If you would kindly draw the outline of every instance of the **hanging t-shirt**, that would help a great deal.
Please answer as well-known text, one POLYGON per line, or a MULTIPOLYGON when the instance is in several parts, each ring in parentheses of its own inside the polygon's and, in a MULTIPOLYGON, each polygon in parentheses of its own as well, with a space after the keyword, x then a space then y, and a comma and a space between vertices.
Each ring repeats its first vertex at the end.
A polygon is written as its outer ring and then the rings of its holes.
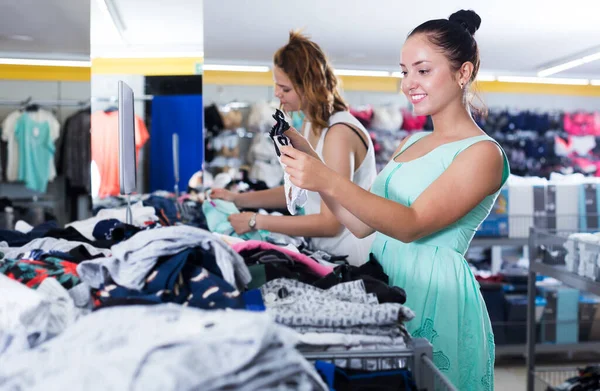
MULTIPOLYGON (((96 163, 100 176, 100 186, 98 196, 102 198, 110 196, 115 196, 120 194, 119 170, 119 151, 118 120, 119 116, 117 111, 109 112, 99 111, 92 114, 91 121, 92 160, 96 163)), ((139 116, 135 116, 134 124, 135 128, 136 162, 139 156, 139 151, 149 138, 149 134, 144 122, 139 116)))
MULTIPOLYGON (((17 124, 21 117, 25 116, 35 122, 40 124, 47 123, 50 133, 50 138, 53 145, 60 136, 60 125, 58 121, 52 113, 42 109, 30 112, 26 111, 25 112, 18 110, 13 112, 6 117, 2 125, 2 140, 8 143, 7 148, 7 156, 6 179, 13 182, 19 180, 19 164, 20 160, 19 153, 19 147, 17 143, 15 132, 17 124)), ((52 154, 48 163, 49 171, 47 181, 53 181, 56 176, 56 169, 54 161, 54 155, 52 154)))
POLYGON ((47 121, 41 122, 36 121, 25 113, 17 121, 14 133, 14 137, 18 146, 18 181, 24 181, 27 188, 41 192, 45 192, 47 187, 50 171, 50 167, 49 163, 53 158, 55 151, 55 147, 51 132, 50 125, 47 121))

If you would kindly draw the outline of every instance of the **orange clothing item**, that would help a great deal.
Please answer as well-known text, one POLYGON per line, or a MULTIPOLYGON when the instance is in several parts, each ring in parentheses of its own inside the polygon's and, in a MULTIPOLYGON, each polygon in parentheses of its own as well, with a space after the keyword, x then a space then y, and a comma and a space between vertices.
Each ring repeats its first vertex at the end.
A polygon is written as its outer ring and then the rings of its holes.
MULTIPOLYGON (((99 111, 92 114, 91 119, 91 143, 92 159, 97 165, 101 180, 99 191, 99 197, 115 196, 120 194, 119 168, 119 148, 118 125, 118 111, 109 112, 99 111)), ((135 129, 136 157, 136 162, 138 161, 140 148, 149 140, 149 134, 144 122, 141 118, 136 115, 134 123, 135 129)))

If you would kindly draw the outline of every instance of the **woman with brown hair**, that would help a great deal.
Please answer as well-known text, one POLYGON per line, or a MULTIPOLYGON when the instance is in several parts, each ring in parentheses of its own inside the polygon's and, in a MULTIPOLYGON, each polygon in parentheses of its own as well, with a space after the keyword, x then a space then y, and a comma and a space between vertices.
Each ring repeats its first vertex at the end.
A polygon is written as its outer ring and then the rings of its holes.
MULTIPOLYGON (((274 54, 274 68, 275 94, 286 112, 302 111, 305 116, 301 132, 328 167, 367 191, 376 177, 374 149, 367 131, 358 120, 349 113, 347 105, 338 92, 338 81, 325 54, 317 44, 298 32, 291 32, 288 43, 274 54)), ((304 215, 288 216, 274 216, 251 213, 242 213, 230 216, 229 220, 237 234, 243 234, 254 229, 265 230, 295 236, 310 237, 314 248, 335 255, 348 255, 350 264, 359 265, 369 259, 368 255, 373 236, 360 239, 353 236, 337 219, 322 200, 318 192, 309 192, 304 215)), ((269 190, 237 194, 221 189, 215 189, 211 196, 233 202, 240 208, 286 208, 285 187, 281 186, 269 190)))

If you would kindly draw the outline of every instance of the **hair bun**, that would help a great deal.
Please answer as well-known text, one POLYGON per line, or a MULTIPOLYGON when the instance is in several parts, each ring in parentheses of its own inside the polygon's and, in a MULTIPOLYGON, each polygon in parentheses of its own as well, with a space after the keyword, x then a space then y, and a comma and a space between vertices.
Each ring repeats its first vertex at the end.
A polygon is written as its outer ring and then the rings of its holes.
POLYGON ((481 19, 479 15, 475 12, 471 10, 461 10, 454 13, 449 17, 449 21, 457 23, 461 25, 472 35, 478 30, 481 24, 481 19))

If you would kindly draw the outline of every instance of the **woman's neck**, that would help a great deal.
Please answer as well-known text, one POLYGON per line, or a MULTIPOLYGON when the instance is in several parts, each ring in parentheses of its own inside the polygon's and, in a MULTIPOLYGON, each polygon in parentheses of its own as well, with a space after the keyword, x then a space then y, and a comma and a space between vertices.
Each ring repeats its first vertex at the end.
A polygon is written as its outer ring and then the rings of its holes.
POLYGON ((473 131, 473 127, 477 127, 468 110, 460 101, 459 103, 449 105, 445 108, 432 116, 434 134, 444 139, 450 139, 454 138, 458 135, 467 133, 473 131))

